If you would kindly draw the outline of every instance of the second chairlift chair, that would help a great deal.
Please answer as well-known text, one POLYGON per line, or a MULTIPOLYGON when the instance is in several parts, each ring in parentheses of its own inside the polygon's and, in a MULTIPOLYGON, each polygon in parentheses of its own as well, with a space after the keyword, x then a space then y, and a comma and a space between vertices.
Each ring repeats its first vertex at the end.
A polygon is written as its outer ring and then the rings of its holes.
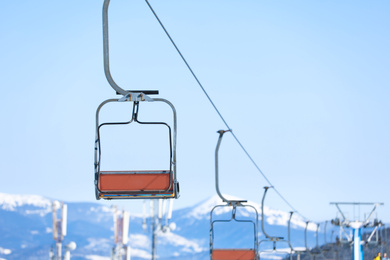
POLYGON ((158 91, 148 91, 140 90, 127 91, 118 86, 113 79, 110 72, 109 61, 108 26, 108 9, 110 0, 104 0, 103 9, 103 36, 104 58, 104 69, 107 80, 116 93, 122 95, 122 98, 113 99, 109 99, 101 103, 98 108, 96 114, 96 130, 95 153, 95 191, 96 199, 144 199, 179 198, 179 184, 177 180, 176 165, 176 150, 177 120, 176 111, 173 105, 167 100, 160 98, 152 98, 147 95, 158 94, 158 91), (169 169, 159 170, 147 170, 139 171, 135 170, 113 171, 101 171, 101 145, 100 128, 112 125, 123 125, 131 123, 162 125, 166 126, 169 131, 170 156, 169 169), (141 103, 147 103, 149 102, 162 102, 168 105, 172 109, 173 115, 173 129, 166 122, 142 122, 138 120, 139 107, 141 103), (99 117, 100 111, 103 106, 113 102, 133 102, 133 109, 131 119, 126 122, 111 122, 99 123, 99 117))
MULTIPOLYGON (((294 248, 291 243, 291 220, 294 213, 295 212, 291 211, 288 223, 288 242, 290 249, 290 260, 294 259, 293 258, 293 255, 296 254, 297 256, 296 260, 300 260, 301 256, 301 254, 307 252, 307 248, 305 247, 304 249, 300 248, 294 248)), ((306 228, 305 231, 305 245, 307 244, 306 241, 306 228)))
MULTIPOLYGON (((271 252, 275 252, 277 251, 276 247, 276 243, 279 242, 283 242, 288 244, 290 251, 290 257, 291 255, 292 247, 289 239, 287 242, 283 237, 272 236, 268 234, 265 230, 264 223, 265 218, 264 215, 264 204, 266 195, 269 188, 273 188, 271 187, 266 187, 268 186, 264 187, 264 191, 262 201, 261 207, 262 215, 262 220, 261 218, 262 226, 262 231, 266 238, 260 241, 259 243, 259 247, 260 249, 260 245, 264 242, 272 242, 273 244, 273 249, 271 252)), ((288 224, 289 222, 288 231, 289 236, 290 234, 290 224, 292 213, 290 213, 290 218, 288 224)), ((259 253, 259 257, 261 257, 261 253, 264 252, 269 252, 271 251, 260 251, 259 253)))
POLYGON ((225 198, 222 194, 219 189, 218 162, 218 154, 219 148, 222 140, 223 134, 228 131, 221 130, 217 132, 219 133, 219 137, 215 153, 215 167, 216 189, 218 196, 227 204, 223 205, 218 205, 213 208, 210 213, 210 256, 211 260, 258 260, 258 213, 255 207, 249 205, 241 204, 247 202, 246 200, 230 200, 225 198), (253 239, 254 241, 253 248, 247 249, 217 248, 219 249, 214 248, 214 227, 215 223, 235 221, 239 223, 248 223, 253 224, 253 239), (220 220, 222 219, 213 220, 213 213, 215 209, 220 207, 232 207, 232 217, 228 220, 220 220), (236 214, 237 208, 243 208, 245 207, 251 208, 255 211, 256 219, 252 220, 237 219, 236 214))

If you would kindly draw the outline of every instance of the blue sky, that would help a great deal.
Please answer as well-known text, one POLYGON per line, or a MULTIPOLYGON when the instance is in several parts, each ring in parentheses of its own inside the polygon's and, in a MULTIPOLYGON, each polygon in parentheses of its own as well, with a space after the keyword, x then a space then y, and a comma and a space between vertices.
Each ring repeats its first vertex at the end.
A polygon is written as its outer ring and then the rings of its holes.
MULTIPOLYGON (((390 138, 389 100, 390 42, 390 3, 386 1, 150 1, 166 27, 231 128, 272 183, 301 214, 314 222, 334 218, 337 210, 328 202, 337 201, 385 202, 378 212, 378 218, 390 222, 389 200, 390 138)), ((20 194, 36 194, 67 201, 94 201, 93 178, 93 151, 96 107, 104 100, 116 96, 104 77, 103 67, 101 1, 7 1, 0 10, 1 86, 0 106, 2 123, 0 161, 1 173, 0 192, 20 194)), ((181 198, 175 202, 175 208, 184 207, 214 195, 214 151, 218 136, 215 131, 225 128, 143 1, 112 0, 110 7, 110 31, 111 71, 116 82, 125 89, 160 89, 160 97, 170 100, 176 107, 179 116, 178 157, 178 176, 181 187, 181 198)), ((228 134, 221 147, 221 191, 259 203, 266 183, 228 134)), ((133 132, 107 133, 108 138, 107 153, 122 163, 148 168, 151 156, 155 161, 153 167, 166 162, 157 156, 166 143, 159 135, 137 130, 133 132)), ((169 111, 144 105, 145 118, 170 119, 169 111)), ((271 190, 267 199, 268 206, 285 210, 291 209, 271 190)), ((140 202, 121 203, 136 213, 142 210, 140 202)), ((108 110, 106 116, 110 119, 119 115, 108 110)), ((113 159, 106 163, 119 167, 113 159)))

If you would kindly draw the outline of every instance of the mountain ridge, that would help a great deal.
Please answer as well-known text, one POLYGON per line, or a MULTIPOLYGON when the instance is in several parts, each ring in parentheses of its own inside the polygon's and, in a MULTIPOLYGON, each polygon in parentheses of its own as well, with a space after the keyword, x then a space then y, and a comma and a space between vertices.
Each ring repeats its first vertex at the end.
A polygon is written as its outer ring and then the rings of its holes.
MULTIPOLYGON (((50 248, 54 243, 52 236, 52 225, 51 206, 52 200, 38 195, 15 195, 0 193, 0 231, 3 235, 0 239, 0 259, 34 259, 47 258, 50 248)), ((173 211, 172 221, 176 223, 177 229, 171 232, 159 232, 157 251, 160 260, 167 259, 209 259, 210 219, 210 211, 216 205, 222 204, 222 200, 216 195, 189 207, 178 209, 173 211)), ((72 252, 72 259, 91 260, 110 259, 110 252, 113 245, 113 216, 111 207, 96 203, 88 202, 65 202, 68 206, 68 233, 65 239, 64 244, 74 241, 78 244, 76 250, 72 252)), ((151 238, 150 231, 145 233, 142 228, 143 218, 133 214, 130 218, 129 242, 132 249, 132 259, 139 260, 150 259, 151 238)), ((223 247, 227 245, 239 248, 245 246, 253 239, 243 227, 229 225, 218 229, 220 241, 216 241, 216 245, 223 247), (236 239, 230 234, 234 234, 241 239, 236 239)), ((267 233, 276 234, 282 233, 287 237, 287 225, 289 213, 273 209, 265 206, 264 211, 266 222, 267 233)), ((302 231, 306 223, 298 216, 292 216, 292 228, 299 232, 302 246, 303 235, 302 231)), ((230 215, 230 209, 221 207, 214 211, 216 217, 226 218, 230 215)), ((253 202, 245 203, 254 207, 259 211, 259 240, 265 239, 260 229, 261 211, 261 205, 253 202)), ((239 213, 241 218, 255 218, 254 212, 246 209, 239 213)), ((310 228, 310 242, 312 245, 314 229, 310 228)), ((234 197, 228 196, 233 199, 240 199, 234 197)))

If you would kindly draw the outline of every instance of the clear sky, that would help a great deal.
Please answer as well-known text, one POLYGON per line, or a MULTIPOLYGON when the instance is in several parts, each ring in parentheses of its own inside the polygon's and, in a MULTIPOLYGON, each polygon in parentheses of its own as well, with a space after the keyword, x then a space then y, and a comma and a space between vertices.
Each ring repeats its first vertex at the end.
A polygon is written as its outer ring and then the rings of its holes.
MULTIPOLYGON (((313 221, 328 220, 336 216, 336 208, 328 204, 333 201, 384 202, 377 215, 381 219, 390 223, 390 117, 390 50, 390 2, 386 0, 368 1, 262 1, 150 0, 153 6, 185 57, 234 132, 273 185, 302 215, 313 221)), ((103 68, 101 1, 30 1, 5 1, 0 7, 1 91, 0 100, 1 136, 0 165, 1 173, 0 192, 19 194, 36 194, 67 201, 95 201, 93 181, 93 151, 95 135, 95 110, 102 101, 116 95, 105 79, 103 68)), ((159 89, 161 97, 170 100, 178 110, 178 176, 181 188, 181 198, 174 203, 176 208, 188 206, 214 195, 214 152, 217 139, 217 130, 226 128, 196 83, 148 8, 144 1, 111 0, 110 13, 111 72, 118 85, 125 89, 159 89)), ((122 132, 106 132, 106 167, 138 167, 147 169, 165 163, 160 156, 167 142, 165 135, 140 129, 127 128, 122 132)), ((227 135, 221 147, 221 192, 261 203, 263 188, 267 183, 241 151, 231 135, 227 135)), ((141 109, 143 118, 162 119, 170 118, 169 111, 146 104, 141 109)), ((269 207, 290 211, 289 207, 271 190, 266 202, 269 207)), ((129 201, 124 203, 134 212, 141 212, 140 202, 129 201)), ((109 120, 119 115, 109 110, 104 116, 109 120)))

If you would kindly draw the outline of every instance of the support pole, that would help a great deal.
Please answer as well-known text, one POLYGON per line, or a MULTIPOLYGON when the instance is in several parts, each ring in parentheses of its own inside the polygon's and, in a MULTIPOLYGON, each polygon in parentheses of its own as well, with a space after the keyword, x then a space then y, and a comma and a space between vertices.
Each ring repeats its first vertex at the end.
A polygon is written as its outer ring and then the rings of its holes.
POLYGON ((353 231, 353 260, 363 260, 363 254, 361 242, 361 228, 354 228, 353 231))

